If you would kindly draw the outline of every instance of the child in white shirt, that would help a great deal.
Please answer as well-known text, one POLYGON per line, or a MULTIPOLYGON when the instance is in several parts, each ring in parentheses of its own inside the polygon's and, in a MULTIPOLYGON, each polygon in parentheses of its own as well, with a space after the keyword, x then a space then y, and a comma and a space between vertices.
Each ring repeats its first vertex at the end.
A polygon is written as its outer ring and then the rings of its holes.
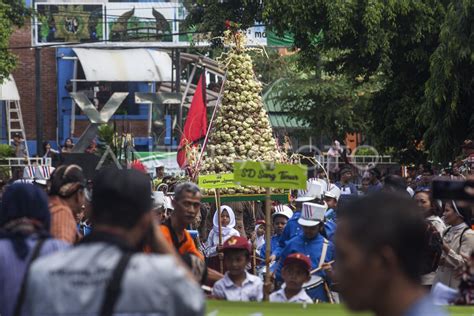
POLYGON ((294 253, 287 257, 284 262, 281 274, 285 284, 281 289, 272 293, 269 298, 270 302, 308 303, 313 303, 313 301, 302 287, 304 283, 308 282, 311 278, 310 275, 311 263, 308 257, 300 253, 294 253))
POLYGON ((257 220, 256 223, 254 231, 254 237, 251 239, 255 239, 255 244, 256 252, 257 256, 260 256, 261 250, 262 248, 265 244, 265 221, 261 220, 257 220))
POLYGON ((263 282, 256 276, 250 274, 246 271, 246 267, 250 260, 251 245, 246 238, 237 236, 232 236, 223 244, 224 259, 224 263, 227 270, 223 279, 220 280, 215 283, 212 292, 214 297, 218 299, 224 299, 230 301, 262 301, 263 297, 263 282))

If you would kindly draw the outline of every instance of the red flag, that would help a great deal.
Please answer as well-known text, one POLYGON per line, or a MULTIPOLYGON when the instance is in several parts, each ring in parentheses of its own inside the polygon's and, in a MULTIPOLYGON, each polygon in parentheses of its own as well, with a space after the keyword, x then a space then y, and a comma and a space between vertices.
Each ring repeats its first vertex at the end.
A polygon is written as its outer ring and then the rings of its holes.
POLYGON ((191 104, 184 126, 183 132, 178 149, 177 161, 180 168, 185 168, 187 164, 186 157, 186 146, 197 146, 198 141, 205 137, 207 130, 207 116, 205 96, 205 87, 206 87, 204 74, 202 74, 200 78, 194 95, 191 104))

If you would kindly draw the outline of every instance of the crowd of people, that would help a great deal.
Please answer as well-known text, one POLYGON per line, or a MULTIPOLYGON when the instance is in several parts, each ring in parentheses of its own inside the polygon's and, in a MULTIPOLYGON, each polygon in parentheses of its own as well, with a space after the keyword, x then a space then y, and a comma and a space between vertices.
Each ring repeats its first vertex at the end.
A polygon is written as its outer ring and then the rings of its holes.
MULTIPOLYGON (((35 183, 12 183, 3 188, 0 215, 0 315, 98 315, 127 314, 200 315, 205 311, 205 297, 233 301, 262 301, 312 304, 317 302, 344 303, 353 310, 372 310, 378 315, 446 315, 433 302, 473 304, 474 232, 472 228, 472 204, 462 200, 436 200, 430 192, 433 173, 426 165, 410 175, 411 180, 395 175, 383 175, 374 167, 362 175, 361 186, 353 182, 356 175, 350 165, 340 168, 335 182, 323 177, 309 178, 306 190, 293 191, 289 203, 272 204, 271 225, 266 225, 260 203, 234 202, 221 205, 203 202, 200 188, 192 182, 173 184, 173 193, 168 192, 163 169, 158 170, 154 181, 144 172, 134 169, 103 168, 90 180, 85 179, 82 169, 76 165, 60 165, 53 173, 46 186, 35 183), (271 227, 271 240, 265 240, 266 227, 271 227)), ((463 177, 473 177, 470 169, 463 177)))

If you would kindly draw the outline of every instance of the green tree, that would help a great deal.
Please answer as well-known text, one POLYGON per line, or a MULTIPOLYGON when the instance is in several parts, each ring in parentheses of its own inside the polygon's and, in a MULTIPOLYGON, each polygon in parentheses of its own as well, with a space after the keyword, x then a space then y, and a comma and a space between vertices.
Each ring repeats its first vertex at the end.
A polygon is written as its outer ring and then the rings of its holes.
POLYGON ((352 78, 345 74, 334 74, 326 71, 326 64, 331 63, 332 58, 322 57, 318 67, 313 70, 301 66, 298 55, 292 55, 298 58, 290 61, 289 71, 286 72, 285 81, 277 87, 280 91, 280 100, 288 113, 310 126, 313 136, 323 136, 332 139, 344 139, 346 132, 367 132, 372 124, 366 119, 366 113, 371 96, 381 88, 382 84, 381 78, 375 75, 366 80, 361 77, 352 78), (297 61, 298 67, 290 66, 297 61))
POLYGON ((430 58, 430 77, 426 84, 426 99, 423 105, 423 122, 428 127, 424 137, 429 145, 431 155, 435 160, 446 161, 452 158, 457 152, 452 150, 454 145, 456 150, 459 144, 465 139, 474 137, 474 74, 474 1, 452 1, 449 5, 440 33, 438 46, 430 58))
MULTIPOLYGON (((304 0, 296 2, 281 0, 267 0, 265 10, 265 17, 270 25, 281 32, 289 30, 295 34, 296 45, 301 48, 302 59, 305 64, 317 68, 321 54, 333 50, 338 50, 339 54, 324 66, 331 73, 345 75, 349 77, 361 76, 365 82, 375 74, 383 84, 367 102, 367 111, 363 110, 370 138, 377 147, 385 150, 398 149, 395 153, 409 161, 416 161, 425 155, 420 146, 426 126, 421 125, 421 105, 425 102, 424 85, 430 76, 429 59, 437 47, 440 28, 445 15, 446 1, 428 0, 399 0, 387 1, 377 0, 355 1, 304 0), (322 29, 324 33, 323 41, 316 46, 312 39, 322 29)), ((427 142, 427 147, 431 149, 431 143, 427 142)))
MULTIPOLYGON (((366 89, 369 84, 359 82, 353 86, 347 75, 332 75, 324 74, 323 61, 318 57, 312 59, 318 67, 308 67, 305 63, 301 62, 302 54, 294 54, 287 56, 280 56, 276 49, 267 48, 265 54, 256 53, 252 54, 254 63, 255 73, 264 86, 264 88, 276 80, 282 78, 288 79, 279 83, 277 88, 281 91, 281 101, 283 105, 290 113, 311 126, 312 133, 329 137, 343 138, 346 131, 366 131, 368 124, 361 115, 366 106, 370 91, 366 89)), ((225 29, 225 20, 231 20, 241 25, 243 29, 253 25, 255 21, 260 19, 261 8, 257 5, 259 1, 230 1, 222 3, 215 1, 206 1, 206 6, 202 0, 195 8, 190 8, 191 12, 187 19, 187 23, 195 25, 197 30, 208 31, 214 36, 220 36, 225 29), (241 14, 232 14, 232 10, 238 10, 241 14)), ((317 44, 314 38, 320 38, 319 32, 313 39, 313 44, 317 44)), ((327 57, 324 65, 329 65, 327 57)), ((328 56, 335 55, 329 52, 328 56)))
MULTIPOLYGON (((292 80, 288 86, 290 92, 281 94, 291 111, 303 120, 310 120, 328 133, 338 133, 356 128, 366 131, 371 143, 382 149, 398 155, 404 162, 416 162, 426 158, 426 154, 436 162, 447 162, 457 155, 457 147, 465 138, 474 136, 474 112, 472 103, 473 81, 473 2, 469 0, 371 0, 356 1, 335 0, 265 0, 262 17, 266 26, 281 33, 291 32, 295 39, 295 46, 299 49, 298 60, 304 75, 297 71, 296 80, 292 80), (362 99, 358 94, 362 89, 366 93, 362 99)), ((244 27, 250 25, 248 21, 258 20, 261 10, 251 11, 247 1, 225 1, 222 5, 216 1, 206 1, 213 9, 207 13, 206 7, 201 8, 207 18, 218 16, 216 25, 203 18, 192 21, 201 28, 217 34, 224 28, 222 23, 226 18, 242 23, 244 27), (242 6, 243 15, 226 16, 224 5, 242 6)))
POLYGON ((228 1, 206 0, 196 0, 198 1, 185 0, 184 4, 189 12, 185 24, 188 27, 195 26, 195 32, 211 33, 211 38, 221 37, 226 28, 226 21, 231 21, 239 24, 241 29, 246 29, 254 25, 256 21, 261 21, 261 16, 263 8, 262 5, 263 1, 259 0, 236 0, 228 1))
POLYGON ((29 15, 30 11, 25 7, 23 1, 15 0, 2 0, 0 3, 0 84, 4 81, 15 67, 16 59, 13 53, 9 49, 9 39, 15 27, 20 27, 24 24, 25 18, 29 15))

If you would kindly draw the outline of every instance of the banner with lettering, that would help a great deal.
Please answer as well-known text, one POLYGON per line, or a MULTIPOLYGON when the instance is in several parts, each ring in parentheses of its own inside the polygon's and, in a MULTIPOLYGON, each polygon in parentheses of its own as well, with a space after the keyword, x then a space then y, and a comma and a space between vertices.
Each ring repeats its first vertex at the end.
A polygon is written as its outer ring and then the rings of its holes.
POLYGON ((234 163, 234 182, 240 185, 251 185, 270 188, 291 189, 306 189, 307 173, 307 168, 305 165, 297 164, 280 164, 269 162, 246 161, 234 163))
POLYGON ((234 182, 234 174, 230 173, 226 174, 216 174, 200 175, 198 179, 198 184, 200 188, 209 189, 214 189, 231 188, 236 186, 234 182))

